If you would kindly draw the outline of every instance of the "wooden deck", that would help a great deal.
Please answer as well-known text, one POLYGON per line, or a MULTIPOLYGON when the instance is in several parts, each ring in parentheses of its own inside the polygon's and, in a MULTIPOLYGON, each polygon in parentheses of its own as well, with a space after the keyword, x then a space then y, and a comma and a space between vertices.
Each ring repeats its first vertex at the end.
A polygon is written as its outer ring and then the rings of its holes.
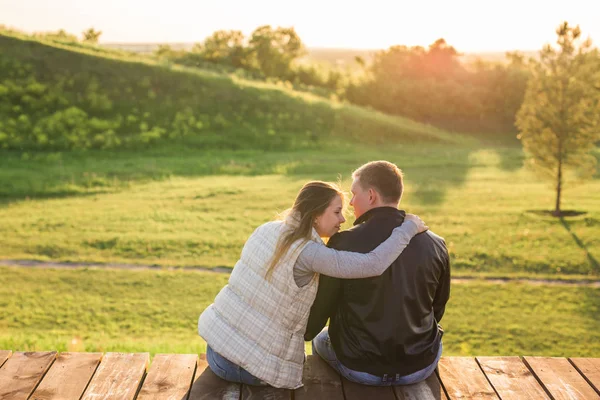
POLYGON ((0 350, 0 400, 38 400, 157 399, 165 400, 240 399, 348 400, 361 399, 393 400, 414 399, 600 399, 600 358, 492 357, 443 357, 437 372, 424 382, 415 385, 379 388, 358 385, 341 378, 317 356, 309 356, 304 371, 304 387, 294 391, 270 388, 253 387, 225 382, 211 372, 202 356, 181 354, 160 354, 155 356, 150 367, 149 353, 105 353, 10 352, 0 350))

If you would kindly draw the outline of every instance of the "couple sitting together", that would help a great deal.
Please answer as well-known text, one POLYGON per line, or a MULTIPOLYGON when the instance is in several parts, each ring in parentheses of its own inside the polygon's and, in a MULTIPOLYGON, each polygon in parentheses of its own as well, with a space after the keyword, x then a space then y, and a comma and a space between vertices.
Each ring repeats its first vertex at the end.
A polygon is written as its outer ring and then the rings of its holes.
POLYGON ((397 209, 403 190, 402 172, 393 163, 375 160, 360 167, 353 174, 351 206, 356 218, 353 228, 337 233, 344 222, 344 193, 335 185, 318 181, 309 182, 302 187, 284 220, 265 223, 257 228, 248 239, 226 285, 199 318, 198 333, 207 341, 207 360, 211 371, 227 381, 292 389, 301 388, 306 341, 312 340, 313 351, 344 377, 357 383, 378 386, 412 384, 424 380, 433 373, 442 354, 442 329, 438 324, 443 316, 450 290, 450 269, 448 252, 443 238, 431 232, 420 218, 397 209), (329 238, 326 245, 321 238, 329 238), (329 318, 329 328, 324 328, 329 318))

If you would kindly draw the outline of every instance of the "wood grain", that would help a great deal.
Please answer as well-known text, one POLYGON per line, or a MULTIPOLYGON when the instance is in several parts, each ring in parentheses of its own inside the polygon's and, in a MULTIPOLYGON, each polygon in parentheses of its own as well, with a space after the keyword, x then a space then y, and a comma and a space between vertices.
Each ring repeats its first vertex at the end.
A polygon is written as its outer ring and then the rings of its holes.
POLYGON ((566 358, 538 357, 524 357, 524 361, 530 368, 555 400, 577 400, 594 399, 598 400, 600 397, 566 358))
POLYGON ((45 376, 42 381, 33 394, 31 399, 36 400, 46 400, 79 399, 90 381, 102 357, 102 353, 66 353, 59 354, 52 366, 45 376))
POLYGON ((439 376, 449 397, 453 399, 498 399, 497 395, 485 376, 483 372, 473 357, 442 357, 438 365, 439 376))
POLYGON ((521 399, 549 399, 548 395, 540 385, 532 374, 519 357, 478 357, 476 358, 482 369, 502 400, 521 399))
POLYGON ((85 400, 109 399, 113 400, 129 400, 134 399, 136 395, 149 363, 149 353, 107 353, 102 360, 87 389, 81 399, 85 400))
POLYGON ((412 385, 394 386, 393 388, 396 395, 399 400, 447 400, 447 398, 440 382, 436 374, 433 373, 424 381, 412 385))
POLYGON ((569 359, 576 368, 584 377, 589 384, 600 394, 600 358, 571 358, 569 359))
POLYGON ((139 400, 180 400, 186 398, 192 384, 198 359, 197 354, 157 354, 152 361, 152 365, 144 382, 141 390, 137 398, 139 400))
POLYGON ((5 400, 26 400, 32 393, 52 364, 58 354, 54 351, 52 352, 16 352, 5 363, 0 370, 0 399, 5 400))
POLYGON ((344 400, 342 385, 340 375, 317 355, 309 355, 304 366, 303 375, 303 379, 304 387, 294 390, 294 400, 312 400, 316 399, 339 400, 344 400))

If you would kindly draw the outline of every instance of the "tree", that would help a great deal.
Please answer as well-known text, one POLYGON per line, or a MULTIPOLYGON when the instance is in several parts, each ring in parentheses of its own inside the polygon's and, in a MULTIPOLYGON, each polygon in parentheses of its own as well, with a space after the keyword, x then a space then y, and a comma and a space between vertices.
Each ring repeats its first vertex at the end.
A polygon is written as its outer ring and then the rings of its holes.
POLYGON ((293 28, 285 28, 279 27, 275 30, 269 25, 264 25, 256 29, 252 34, 250 40, 250 48, 256 60, 259 69, 267 76, 285 78, 290 73, 292 61, 304 54, 305 50, 301 40, 293 28))
POLYGON ((598 52, 592 49, 590 40, 582 41, 580 27, 572 27, 565 21, 557 29, 557 48, 547 44, 541 51, 539 61, 531 60, 532 75, 528 83, 523 104, 517 113, 516 124, 520 132, 518 137, 522 142, 530 163, 540 172, 550 176, 555 181, 556 197, 554 215, 561 216, 561 200, 566 168, 572 168, 579 172, 581 179, 594 174, 596 159, 589 153, 599 139, 600 96, 593 88, 598 58, 598 52))
POLYGON ((102 32, 103 31, 97 31, 93 29, 95 28, 90 28, 88 29, 82 33, 84 42, 90 43, 93 44, 97 44, 100 36, 101 36, 102 32))
POLYGON ((248 62, 248 51, 245 45, 245 39, 242 31, 229 31, 221 30, 215 32, 205 40, 202 46, 195 47, 194 51, 199 51, 207 61, 231 65, 237 68, 243 68, 247 66, 248 62))

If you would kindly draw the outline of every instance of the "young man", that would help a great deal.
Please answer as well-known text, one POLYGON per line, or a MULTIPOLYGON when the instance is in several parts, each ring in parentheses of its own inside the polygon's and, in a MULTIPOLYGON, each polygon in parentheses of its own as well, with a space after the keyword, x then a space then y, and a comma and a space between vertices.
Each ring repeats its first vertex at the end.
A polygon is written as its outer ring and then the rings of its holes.
MULTIPOLYGON (((321 275, 317 296, 311 310, 305 340, 313 340, 313 352, 319 355, 343 376, 354 382, 379 386, 412 384, 426 379, 435 369, 442 352, 442 330, 438 324, 442 318, 450 291, 450 269, 448 252, 443 238, 427 231, 414 237, 399 258, 379 277, 364 279, 338 279, 321 275), (330 328, 322 329, 330 318, 330 328)), ((393 229, 403 223, 405 212, 397 208, 403 192, 403 175, 395 164, 385 161, 375 161, 364 165, 353 173, 351 205, 356 218, 353 228, 334 235, 327 245, 336 249, 366 253, 374 249, 390 235, 393 229)))

